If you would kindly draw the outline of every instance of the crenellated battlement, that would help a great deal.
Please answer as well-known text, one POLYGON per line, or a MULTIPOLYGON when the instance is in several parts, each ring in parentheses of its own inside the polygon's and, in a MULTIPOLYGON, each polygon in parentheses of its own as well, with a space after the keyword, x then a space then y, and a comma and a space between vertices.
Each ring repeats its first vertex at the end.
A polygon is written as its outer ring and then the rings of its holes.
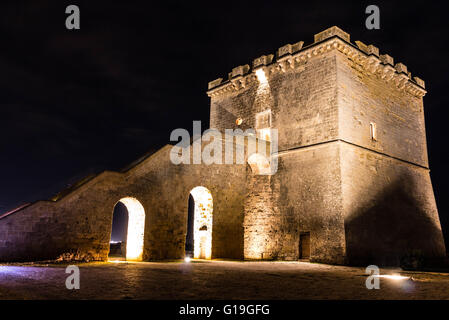
POLYGON ((373 45, 367 45, 360 41, 355 41, 355 45, 350 42, 350 35, 339 28, 335 26, 318 33, 314 37, 314 43, 304 47, 303 41, 293 44, 288 44, 281 47, 277 50, 276 57, 272 54, 262 56, 254 59, 251 68, 248 64, 234 68, 228 75, 228 79, 219 78, 210 82, 209 81, 207 94, 211 97, 218 96, 230 92, 237 92, 257 81, 256 71, 261 68, 265 71, 265 75, 269 78, 272 74, 303 69, 307 61, 313 57, 318 56, 333 50, 337 50, 345 55, 349 59, 363 68, 367 74, 378 77, 394 86, 399 90, 403 90, 417 97, 422 98, 426 93, 424 81, 417 77, 413 77, 404 64, 400 63, 394 64, 394 59, 387 54, 380 54, 378 48, 373 45))

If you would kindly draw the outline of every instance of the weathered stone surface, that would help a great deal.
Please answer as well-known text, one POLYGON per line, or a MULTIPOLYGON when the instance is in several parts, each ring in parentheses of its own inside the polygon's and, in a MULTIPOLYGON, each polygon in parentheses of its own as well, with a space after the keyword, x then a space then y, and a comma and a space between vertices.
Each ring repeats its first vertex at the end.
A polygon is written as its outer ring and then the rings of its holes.
POLYGON ((211 81, 208 83, 208 89, 212 89, 216 87, 221 84, 223 79, 222 78, 218 78, 218 79, 211 81))
POLYGON ((249 71, 249 65, 242 65, 244 66, 240 66, 233 68, 233 69, 231 73, 231 78, 238 77, 236 76, 241 76, 245 74, 249 71))
POLYGON ((340 147, 341 153, 342 186, 347 256, 349 263, 363 265, 370 263, 381 265, 399 265, 404 257, 408 254, 417 254, 432 260, 445 255, 445 248, 428 169, 420 167, 342 142, 340 147))
POLYGON ((384 64, 388 64, 392 66, 394 66, 394 59, 390 56, 387 54, 383 54, 385 55, 380 55, 380 58, 384 64))
POLYGON ((295 53, 302 49, 304 43, 305 42, 301 41, 291 45, 293 44, 288 44, 283 46, 278 49, 277 55, 278 57, 282 57, 286 55, 290 55, 295 53))
POLYGON ((329 38, 334 36, 338 36, 344 40, 348 42, 350 41, 350 35, 342 30, 336 26, 327 29, 315 35, 314 38, 315 43, 329 38))
POLYGON ((73 256, 83 260, 102 260, 107 259, 111 231, 113 207, 121 198, 130 196, 139 199, 145 210, 144 260, 154 260, 184 257, 184 247, 187 225, 187 207, 190 190, 199 185, 208 188, 212 193, 214 203, 213 236, 213 257, 243 258, 243 196, 245 192, 245 165, 239 165, 174 165, 170 162, 169 153, 172 146, 167 146, 126 173, 105 172, 57 202, 39 202, 0 220, 0 259, 4 261, 22 260, 26 261, 35 260, 54 259, 64 254, 78 252, 73 256))
POLYGON ((270 54, 272 55, 264 55, 260 57, 253 60, 253 68, 270 64, 272 62, 274 55, 270 54))

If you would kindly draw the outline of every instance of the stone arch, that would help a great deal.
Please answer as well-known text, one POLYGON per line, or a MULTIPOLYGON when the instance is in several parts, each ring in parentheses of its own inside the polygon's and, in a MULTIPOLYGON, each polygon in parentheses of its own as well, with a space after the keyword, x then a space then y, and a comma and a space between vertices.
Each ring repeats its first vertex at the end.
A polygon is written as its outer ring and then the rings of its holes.
POLYGON ((254 153, 249 156, 247 161, 250 166, 253 173, 253 174, 258 175, 264 175, 269 174, 271 173, 271 169, 270 162, 265 156, 259 153, 254 153))
POLYGON ((136 198, 130 197, 124 197, 117 202, 121 202, 126 208, 128 212, 128 222, 126 242, 126 260, 132 260, 141 261, 143 257, 144 236, 145 222, 145 211, 142 205, 136 198))
POLYGON ((190 195, 193 197, 194 203, 193 233, 193 257, 197 259, 212 259, 212 234, 213 212, 213 199, 210 190, 202 186, 197 186, 190 191, 190 195))

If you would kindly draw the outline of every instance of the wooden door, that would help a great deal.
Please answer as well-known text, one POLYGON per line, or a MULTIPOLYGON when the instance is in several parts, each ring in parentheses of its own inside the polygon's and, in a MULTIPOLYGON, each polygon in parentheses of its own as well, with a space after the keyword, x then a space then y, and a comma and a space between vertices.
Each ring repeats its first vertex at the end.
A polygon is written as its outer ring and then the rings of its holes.
POLYGON ((302 259, 309 259, 310 257, 310 234, 309 232, 305 232, 300 234, 299 253, 299 258, 302 259))

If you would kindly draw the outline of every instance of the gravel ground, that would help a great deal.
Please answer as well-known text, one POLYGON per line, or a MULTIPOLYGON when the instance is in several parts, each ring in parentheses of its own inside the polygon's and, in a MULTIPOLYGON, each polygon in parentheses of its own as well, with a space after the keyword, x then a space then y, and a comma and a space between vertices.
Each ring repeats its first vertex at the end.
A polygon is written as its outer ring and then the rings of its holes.
MULTIPOLYGON (((79 264, 80 272, 80 290, 66 290, 65 282, 69 274, 65 273, 66 265, 18 264, 0 265, 0 299, 222 299, 449 299, 449 273, 400 272, 401 275, 410 276, 413 280, 395 280, 387 278, 380 278, 380 290, 368 290, 365 285, 366 276, 364 268, 336 266, 303 262, 245 262, 223 261, 195 261, 191 263, 178 262, 98 263, 79 264)), ((381 269, 382 274, 399 274, 399 270, 381 269)))

